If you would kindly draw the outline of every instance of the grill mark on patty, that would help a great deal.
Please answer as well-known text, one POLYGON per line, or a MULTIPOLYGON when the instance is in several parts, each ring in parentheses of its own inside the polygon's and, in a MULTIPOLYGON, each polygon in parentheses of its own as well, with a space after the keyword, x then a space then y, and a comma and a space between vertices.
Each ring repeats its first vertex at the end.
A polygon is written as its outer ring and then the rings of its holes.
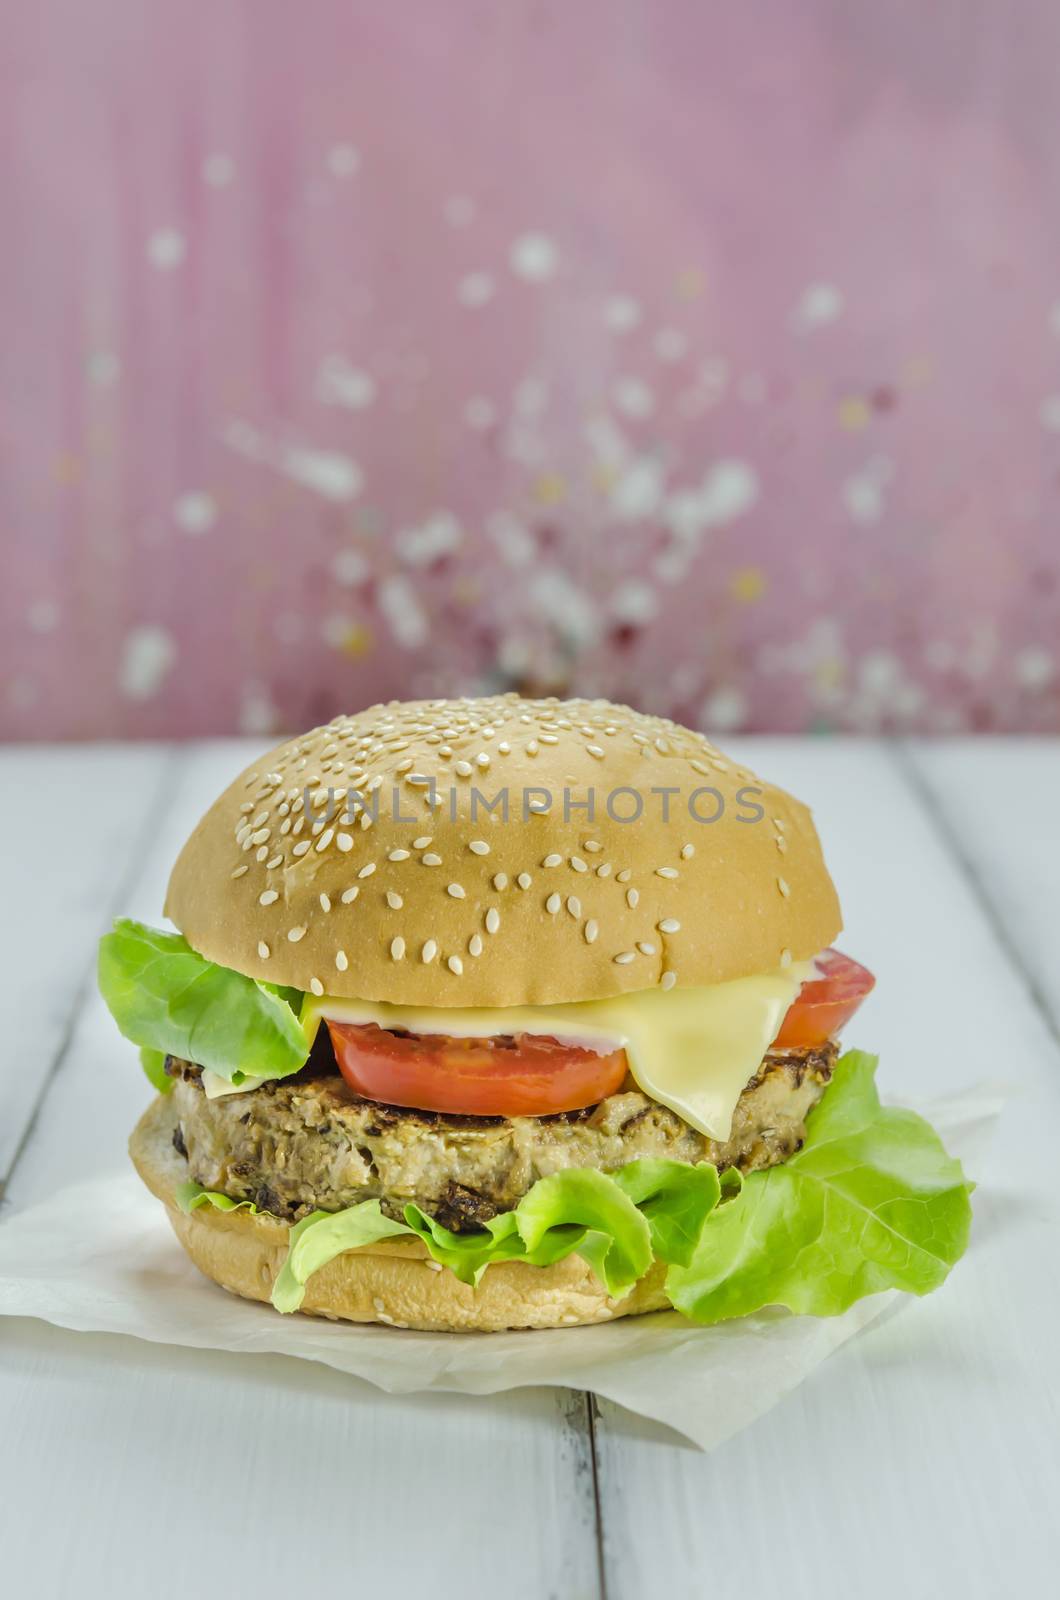
POLYGON ((469 1117, 398 1107, 356 1097, 336 1071, 317 1066, 236 1097, 205 1098, 196 1065, 174 1059, 168 1061, 193 1179, 238 1199, 247 1199, 291 1222, 316 1209, 333 1211, 376 1197, 385 1213, 400 1220, 409 1201, 457 1232, 475 1231, 500 1211, 512 1208, 539 1177, 574 1165, 608 1170, 640 1156, 664 1156, 691 1164, 707 1161, 748 1171, 782 1161, 802 1145, 805 1119, 830 1079, 838 1047, 831 1043, 814 1049, 769 1052, 737 1102, 729 1141, 712 1141, 632 1085, 594 1106, 538 1118, 469 1117))

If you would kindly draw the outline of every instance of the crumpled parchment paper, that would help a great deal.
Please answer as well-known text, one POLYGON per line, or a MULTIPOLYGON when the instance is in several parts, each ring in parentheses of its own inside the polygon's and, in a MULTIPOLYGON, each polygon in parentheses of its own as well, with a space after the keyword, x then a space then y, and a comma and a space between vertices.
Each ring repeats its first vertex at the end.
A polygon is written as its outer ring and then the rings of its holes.
MULTIPOLYGON (((40 1318, 70 1330, 119 1333, 155 1342, 244 1353, 279 1353, 322 1362, 395 1394, 439 1389, 481 1395, 524 1386, 551 1385, 589 1389, 683 1434, 705 1450, 718 1445, 777 1403, 834 1350, 887 1311, 916 1301, 895 1291, 861 1301, 839 1318, 815 1319, 772 1310, 709 1328, 698 1328, 670 1311, 581 1328, 499 1334, 435 1334, 278 1315, 270 1307, 237 1299, 197 1274, 172 1235, 163 1209, 131 1172, 71 1187, 0 1223, 0 1315, 40 1318)), ((930 1119, 972 1176, 1003 1104, 1004 1093, 990 1087, 918 1107, 930 1119)))

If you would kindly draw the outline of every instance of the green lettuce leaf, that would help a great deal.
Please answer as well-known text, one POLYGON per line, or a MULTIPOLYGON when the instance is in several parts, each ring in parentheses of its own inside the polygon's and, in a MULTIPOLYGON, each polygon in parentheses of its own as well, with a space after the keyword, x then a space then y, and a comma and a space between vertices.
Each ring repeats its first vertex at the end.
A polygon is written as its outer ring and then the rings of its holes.
POLYGON ((219 1211, 228 1212, 244 1208, 254 1214, 259 1214, 259 1209, 256 1204, 248 1200, 237 1201, 220 1192, 208 1190, 202 1185, 190 1180, 178 1185, 174 1193, 178 1207, 186 1214, 190 1214, 201 1206, 208 1204, 219 1211))
POLYGON ((99 943, 98 978, 101 993, 122 1034, 149 1051, 177 1056, 197 1063, 238 1084, 249 1076, 280 1079, 298 1070, 308 1058, 309 1044, 293 1005, 302 999, 298 991, 280 990, 203 959, 178 935, 154 929, 128 919, 120 919, 99 943))
POLYGON ((970 1189, 959 1162, 948 1156, 936 1132, 914 1112, 881 1107, 874 1084, 875 1057, 851 1051, 838 1062, 831 1086, 808 1119, 804 1148, 781 1165, 752 1173, 707 1219, 690 1262, 671 1266, 665 1287, 674 1306, 698 1323, 713 1323, 773 1305, 818 1316, 839 1314, 861 1297, 895 1287, 921 1296, 939 1286, 966 1247, 971 1217, 970 1189))
POLYGON ((167 1094, 171 1092, 174 1080, 165 1073, 166 1053, 141 1046, 139 1052, 140 1060, 145 1076, 158 1093, 167 1094))
POLYGON ((664 1260, 686 1259, 721 1191, 714 1167, 696 1168, 667 1160, 637 1161, 609 1176, 592 1169, 572 1168, 539 1180, 515 1209, 493 1218, 480 1233, 454 1234, 413 1204, 406 1207, 404 1224, 382 1217, 377 1202, 366 1202, 337 1214, 314 1213, 292 1228, 290 1252, 273 1290, 273 1305, 285 1311, 299 1308, 307 1276, 347 1248, 403 1233, 419 1236, 432 1258, 450 1269, 463 1282, 476 1285, 488 1265, 517 1258, 531 1265, 547 1266, 576 1251, 588 1262, 613 1298, 622 1299, 651 1266, 654 1253, 664 1260))
POLYGON ((288 1255, 274 1283, 271 1296, 274 1307, 284 1313, 297 1310, 302 1304, 307 1280, 314 1273, 344 1251, 376 1242, 380 1239, 411 1232, 405 1225, 383 1216, 378 1200, 370 1200, 336 1213, 314 1212, 290 1228, 288 1255))

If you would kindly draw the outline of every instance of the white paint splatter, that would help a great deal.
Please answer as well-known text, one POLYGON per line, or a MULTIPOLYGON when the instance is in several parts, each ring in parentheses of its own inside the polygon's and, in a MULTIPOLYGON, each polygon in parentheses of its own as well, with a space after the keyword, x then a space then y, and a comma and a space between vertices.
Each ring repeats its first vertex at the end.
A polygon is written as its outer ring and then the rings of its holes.
POLYGON ((612 332, 621 333, 631 331, 641 323, 643 314, 640 302, 628 295, 613 295, 604 302, 602 313, 604 323, 612 332))
POLYGON ((177 648, 172 636, 166 628, 151 624, 143 624, 130 630, 124 641, 119 674, 119 688, 127 698, 136 701, 145 701, 152 698, 161 687, 177 659, 177 648))
POLYGON ((693 543, 707 529, 730 522, 745 514, 758 501, 760 489, 757 474, 750 464, 738 459, 719 461, 707 474, 699 487, 677 491, 668 498, 665 508, 665 521, 677 537, 693 543))
POLYGON ((351 177, 358 171, 360 164, 360 153, 351 143, 338 143, 328 151, 327 164, 330 171, 335 178, 344 179, 351 177))
POLYGON ((517 385, 513 394, 513 410, 517 416, 528 420, 540 417, 545 411, 548 401, 548 385, 543 379, 530 375, 522 379, 517 385))
POLYGON ((207 491, 189 491, 178 497, 173 506, 173 518, 177 525, 186 533, 193 536, 198 536, 210 531, 217 521, 218 509, 215 500, 207 491))
POLYGON ((573 583, 569 571, 547 566, 538 570, 531 580, 529 590, 531 603, 539 616, 555 628, 572 649, 590 648, 599 638, 601 619, 594 601, 573 583))
POLYGON ((638 378, 631 376, 620 377, 614 386, 614 397, 617 408, 631 418, 642 419, 652 415, 656 408, 655 395, 648 385, 638 378))
POLYGON ((464 276, 458 284, 457 295, 459 303, 467 309, 477 309, 488 303, 494 296, 496 287, 493 278, 483 271, 475 271, 464 276))
POLYGON ((395 641, 400 647, 410 650, 421 647, 429 637, 429 623, 411 582, 402 574, 388 576, 380 584, 378 590, 378 602, 381 613, 389 625, 395 641))
POLYGON ((618 622, 636 625, 641 625, 651 622, 659 613, 659 599, 657 591, 642 579, 630 578, 619 585, 610 598, 610 610, 618 622))
POLYGON ((545 235, 532 232, 518 237, 512 245, 509 259, 513 273, 528 282, 543 282, 552 278, 558 269, 559 253, 555 242, 545 235))
POLYGON ((537 554, 536 544, 532 535, 525 525, 511 511, 503 510, 492 513, 486 520, 486 531, 495 542, 505 563, 512 567, 522 567, 531 563, 537 554))
POLYGON ((316 397, 322 404, 340 406, 355 410, 367 408, 375 401, 377 388, 374 378, 365 370, 353 367, 342 355, 333 354, 326 357, 321 363, 317 373, 315 388, 316 397))
POLYGON ((120 360, 115 352, 108 350, 98 350, 91 353, 87 362, 87 373, 89 380, 94 386, 103 388, 112 386, 120 376, 120 360))
POLYGON ((331 567, 332 575, 339 584, 350 587, 360 584, 367 579, 370 570, 368 564, 360 552, 355 549, 347 547, 338 551, 332 559, 331 567))
POLYGON ((1031 690, 1037 690, 1047 687, 1056 677, 1056 663, 1051 653, 1041 646, 1029 646, 1018 653, 1015 658, 1014 667, 1016 680, 1023 686, 1031 690))
POLYGON ((669 327, 658 330, 653 341, 653 347, 656 355, 662 362, 673 363, 683 360, 688 350, 688 338, 681 330, 669 327))
POLYGON ((1055 394, 1045 398, 1041 405, 1039 414, 1042 427, 1051 432, 1060 432, 1060 394, 1055 394))
POLYGON ((401 530, 395 535, 394 544, 402 561, 411 566, 425 566, 456 550, 462 542, 463 532, 456 517, 452 512, 443 510, 432 514, 420 525, 401 530))
POLYGON ((839 318, 844 308, 844 299, 842 293, 835 285, 825 282, 817 282, 808 286, 789 318, 789 326, 794 333, 803 334, 831 323, 839 318))
POLYGON ((248 458, 271 466, 292 480, 334 502, 344 502, 357 497, 363 486, 363 475, 357 464, 346 455, 293 445, 271 446, 251 424, 241 420, 233 420, 222 430, 222 437, 229 447, 248 458))
POLYGON ((244 735, 253 736, 267 735, 276 729, 280 714, 272 698, 267 685, 255 679, 245 681, 242 690, 238 718, 239 731, 244 735))
POLYGON ((722 686, 711 693, 704 702, 700 712, 703 725, 707 730, 726 732, 734 730, 744 725, 748 714, 748 704, 745 695, 736 686, 722 686))
POLYGON ((476 207, 474 201, 467 195, 453 195, 446 199, 443 209, 443 214, 446 221, 452 227, 464 227, 469 225, 474 219, 476 215, 476 207))
POLYGON ((185 236, 175 228, 163 228, 152 233, 147 242, 147 256, 152 265, 161 271, 172 270, 180 266, 186 257, 187 246, 185 236))
POLYGON ((205 183, 211 187, 217 189, 226 187, 233 182, 236 174, 235 163, 229 155, 221 152, 213 152, 205 158, 202 167, 202 176, 205 183))
POLYGON ((60 611, 56 602, 49 598, 41 598, 31 603, 27 610, 27 621, 31 631, 37 634, 46 634, 54 631, 59 622, 60 611))
POLYGON ((610 503, 615 514, 623 520, 633 521, 656 514, 662 505, 665 491, 665 472, 661 462, 651 457, 642 456, 633 460, 621 472, 611 489, 610 503))
POLYGON ((497 419, 496 408, 490 400, 481 396, 474 396, 467 402, 464 412, 464 418, 467 425, 477 431, 483 431, 493 426, 497 419))

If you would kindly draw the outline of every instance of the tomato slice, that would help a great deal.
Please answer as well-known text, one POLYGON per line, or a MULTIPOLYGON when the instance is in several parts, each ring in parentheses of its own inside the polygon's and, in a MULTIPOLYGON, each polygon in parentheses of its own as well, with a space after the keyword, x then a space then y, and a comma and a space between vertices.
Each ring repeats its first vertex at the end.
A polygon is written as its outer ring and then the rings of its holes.
POLYGON ((840 1032, 875 985, 875 976, 865 968, 837 950, 829 949, 816 959, 820 976, 804 984, 786 1015, 773 1047, 782 1049, 816 1046, 840 1032))
POLYGON ((386 1103, 446 1113, 487 1116, 533 1116, 582 1109, 618 1091, 627 1075, 627 1062, 623 1049, 604 1055, 563 1044, 554 1039, 525 1034, 481 1039, 395 1033, 374 1026, 327 1022, 340 1072, 354 1093, 386 1103))

